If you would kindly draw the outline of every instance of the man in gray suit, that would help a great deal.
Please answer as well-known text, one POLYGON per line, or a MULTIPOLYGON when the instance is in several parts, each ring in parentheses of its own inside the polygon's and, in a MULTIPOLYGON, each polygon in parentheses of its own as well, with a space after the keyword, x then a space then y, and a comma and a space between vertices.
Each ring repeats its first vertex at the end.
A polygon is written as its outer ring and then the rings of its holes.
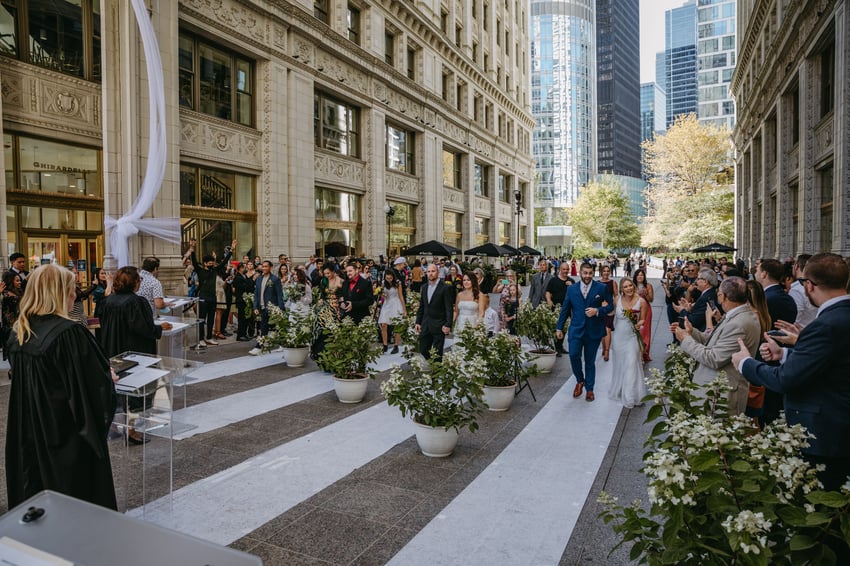
POLYGON ((549 272, 549 267, 548 262, 545 258, 541 258, 538 263, 538 272, 531 279, 529 298, 534 308, 537 308, 541 301, 544 300, 544 296, 548 283, 552 276, 549 272))
POLYGON ((732 389, 728 395, 730 416, 744 413, 747 406, 749 384, 732 362, 732 355, 740 349, 738 340, 742 339, 749 349, 754 352, 758 346, 761 334, 761 327, 757 314, 748 303, 748 293, 746 281, 739 277, 729 277, 722 282, 717 293, 718 301, 726 315, 710 333, 697 330, 691 325, 689 319, 685 318, 685 328, 680 328, 678 323, 673 323, 670 328, 681 344, 681 348, 699 363, 694 375, 694 380, 701 385, 714 381, 719 371, 724 371, 732 389))

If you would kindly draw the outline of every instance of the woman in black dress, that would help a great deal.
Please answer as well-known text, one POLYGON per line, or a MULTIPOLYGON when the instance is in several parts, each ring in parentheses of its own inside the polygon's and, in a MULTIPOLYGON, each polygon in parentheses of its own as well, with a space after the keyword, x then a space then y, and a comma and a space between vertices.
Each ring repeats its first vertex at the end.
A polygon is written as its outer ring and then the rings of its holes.
POLYGON ((6 346, 13 375, 9 401, 5 461, 8 507, 14 507, 42 490, 49 489, 116 510, 116 502, 106 435, 114 417, 115 399, 113 376, 107 360, 90 332, 67 315, 76 297, 74 275, 66 269, 55 265, 44 265, 34 270, 29 277, 26 291, 20 301, 20 313, 6 346))

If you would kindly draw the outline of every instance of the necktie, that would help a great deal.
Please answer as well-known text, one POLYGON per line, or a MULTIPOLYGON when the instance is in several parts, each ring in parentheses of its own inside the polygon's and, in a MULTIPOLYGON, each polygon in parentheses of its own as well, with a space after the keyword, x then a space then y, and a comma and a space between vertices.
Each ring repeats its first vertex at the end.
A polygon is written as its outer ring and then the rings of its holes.
POLYGON ((586 300, 589 290, 589 285, 582 284, 582 286, 581 286, 583 298, 585 298, 586 300))

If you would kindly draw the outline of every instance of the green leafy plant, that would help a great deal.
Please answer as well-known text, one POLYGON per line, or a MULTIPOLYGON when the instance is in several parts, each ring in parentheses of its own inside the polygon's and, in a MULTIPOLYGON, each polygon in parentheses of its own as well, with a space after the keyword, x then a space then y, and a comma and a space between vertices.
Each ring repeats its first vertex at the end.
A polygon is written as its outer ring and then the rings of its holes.
POLYGON ((266 336, 258 338, 258 345, 265 353, 280 346, 287 348, 301 348, 309 346, 312 338, 313 320, 313 313, 308 309, 291 309, 285 311, 271 304, 268 308, 269 316, 269 325, 275 327, 266 336))
POLYGON ((253 321, 255 317, 254 310, 254 293, 243 293, 244 307, 243 309, 244 319, 253 321))
POLYGON ((529 300, 521 305, 516 322, 516 329, 518 334, 529 339, 534 345, 531 353, 554 353, 554 342, 557 323, 560 308, 553 309, 543 302, 535 308, 529 300))
POLYGON ((374 371, 369 369, 369 365, 375 362, 381 356, 381 348, 372 341, 376 335, 374 322, 370 317, 365 318, 357 325, 351 317, 347 317, 327 330, 327 341, 324 349, 319 355, 320 366, 331 372, 336 377, 342 379, 356 379, 364 377, 374 377, 374 371))
POLYGON ((504 330, 489 338, 483 324, 465 326, 458 334, 459 341, 455 346, 460 348, 468 359, 474 357, 481 361, 483 365, 483 377, 485 386, 499 387, 515 385, 519 381, 523 381, 538 374, 536 366, 530 364, 526 368, 524 363, 529 361, 534 357, 523 350, 516 336, 512 336, 504 330))
POLYGON ((389 405, 400 407, 403 416, 410 414, 414 421, 427 426, 458 429, 467 428, 474 433, 478 428, 477 419, 487 406, 483 401, 483 365, 479 358, 466 358, 461 352, 449 351, 438 361, 433 355, 429 361, 407 349, 404 355, 408 362, 405 368, 395 365, 390 372, 390 377, 381 384, 381 390, 389 405))
POLYGON ((623 538, 619 544, 632 543, 631 559, 647 564, 742 565, 795 564, 834 564, 837 558, 828 543, 850 542, 850 480, 838 491, 822 491, 815 469, 801 457, 800 450, 808 445, 809 433, 799 425, 789 426, 782 418, 759 431, 750 418, 740 415, 729 417, 727 407, 728 381, 723 373, 703 389, 692 381, 696 363, 674 345, 662 371, 651 369, 650 393, 644 400, 654 402, 646 422, 657 421, 648 440, 643 471, 648 480, 649 511, 636 501, 629 506, 618 506, 615 498, 603 492, 599 499, 607 508, 600 516, 623 538))

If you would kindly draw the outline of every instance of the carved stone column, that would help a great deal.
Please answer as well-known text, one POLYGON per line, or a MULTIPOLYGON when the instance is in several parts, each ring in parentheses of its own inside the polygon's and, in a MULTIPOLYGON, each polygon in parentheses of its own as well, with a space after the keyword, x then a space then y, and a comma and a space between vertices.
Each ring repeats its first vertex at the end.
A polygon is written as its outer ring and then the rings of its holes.
POLYGON ((850 107, 850 89, 846 79, 850 74, 850 41, 847 36, 850 31, 850 11, 844 3, 840 6, 835 15, 835 60, 836 86, 837 90, 833 124, 834 130, 834 177, 835 187, 834 223, 835 229, 834 247, 837 253, 846 256, 850 253, 850 107))

